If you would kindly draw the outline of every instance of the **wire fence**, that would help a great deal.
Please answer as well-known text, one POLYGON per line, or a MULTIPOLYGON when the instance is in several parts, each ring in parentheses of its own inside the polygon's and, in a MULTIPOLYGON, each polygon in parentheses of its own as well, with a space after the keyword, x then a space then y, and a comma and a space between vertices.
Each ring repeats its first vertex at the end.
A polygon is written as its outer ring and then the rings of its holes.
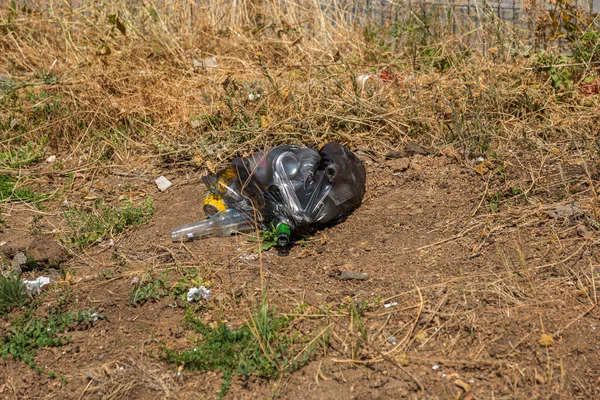
MULTIPOLYGON (((403 1, 381 0, 323 0, 323 9, 344 10, 350 21, 361 23, 379 23, 384 25, 402 21, 407 14, 422 12, 426 9, 438 9, 440 15, 445 14, 457 23, 466 18, 470 21, 483 20, 482 16, 491 11, 504 21, 516 23, 523 19, 531 18, 531 13, 540 10, 549 10, 557 8, 561 3, 554 0, 531 0, 527 1, 511 0, 490 1, 480 0, 448 0, 444 1, 428 0, 407 0, 403 1)), ((562 2, 587 13, 600 13, 600 0, 574 0, 562 2)))
POLYGON ((142 2, 130 0, 0 0, 0 5, 17 4, 26 4, 44 13, 51 13, 59 7, 67 7, 71 10, 77 9, 87 15, 98 9, 115 9, 115 3, 130 16, 137 15, 147 19, 148 9, 159 10, 179 16, 175 19, 180 25, 194 26, 198 19, 204 19, 206 23, 223 26, 247 25, 255 23, 265 15, 275 15, 282 21, 288 19, 294 24, 305 26, 304 33, 316 37, 330 27, 352 27, 360 29, 388 29, 401 45, 405 37, 407 42, 415 43, 415 36, 420 35, 418 39, 424 42, 442 39, 455 39, 472 48, 481 47, 485 49, 493 46, 517 43, 538 49, 551 45, 560 47, 571 26, 584 29, 592 23, 599 29, 600 0, 186 0, 149 0, 142 2))
POLYGON ((458 39, 470 48, 480 46, 486 49, 499 43, 516 42, 538 49, 550 46, 561 47, 566 41, 570 29, 585 29, 594 24, 599 30, 600 16, 600 0, 500 0, 496 1, 476 0, 322 0, 321 9, 333 19, 342 17, 346 23, 363 28, 371 26, 386 28, 395 28, 399 30, 398 35, 411 35, 416 30, 422 30, 433 39, 446 38, 458 39))

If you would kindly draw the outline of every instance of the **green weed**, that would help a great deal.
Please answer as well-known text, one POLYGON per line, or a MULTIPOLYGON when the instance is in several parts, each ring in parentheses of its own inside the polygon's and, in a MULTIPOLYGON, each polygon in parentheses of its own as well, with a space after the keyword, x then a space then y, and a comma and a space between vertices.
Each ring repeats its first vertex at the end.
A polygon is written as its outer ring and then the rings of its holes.
POLYGON ((135 285, 135 286, 129 297, 129 303, 134 306, 139 306, 151 300, 158 300, 169 295, 170 293, 169 287, 170 283, 168 279, 168 271, 165 271, 160 277, 154 278, 150 275, 148 282, 141 282, 135 285))
POLYGON ((69 208, 64 212, 64 216, 71 231, 71 235, 64 239, 69 243, 78 247, 85 247, 100 242, 108 237, 114 236, 119 234, 130 228, 138 226, 146 222, 153 214, 153 202, 151 197, 147 197, 140 205, 136 206, 129 200, 123 201, 119 207, 114 207, 104 203, 103 198, 98 200, 88 207, 84 206, 69 208))
POLYGON ((230 388, 233 376, 237 375, 246 376, 253 375, 270 378, 276 378, 305 364, 310 359, 312 351, 299 352, 298 356, 294 356, 294 345, 303 343, 305 339, 287 335, 286 330, 294 317, 284 316, 275 317, 267 302, 264 298, 261 307, 252 317, 250 321, 238 329, 233 330, 222 324, 214 328, 207 325, 189 309, 185 317, 186 325, 201 335, 193 349, 179 352, 164 348, 164 359, 195 371, 220 371, 223 376, 219 397, 225 396, 230 388))
POLYGON ((61 346, 69 342, 69 337, 62 334, 66 331, 72 330, 76 327, 89 327, 97 319, 103 319, 102 315, 97 314, 92 310, 81 310, 78 312, 73 312, 63 313, 51 311, 47 317, 38 318, 31 315, 31 311, 20 317, 12 321, 11 324, 0 337, 0 356, 6 359, 10 354, 13 358, 22 360, 33 368, 37 368, 34 359, 38 349, 46 347, 56 347, 61 346))
POLYGON ((500 191, 495 191, 491 192, 486 195, 486 200, 489 206, 491 211, 494 213, 498 212, 500 205, 504 203, 511 204, 511 198, 515 197, 523 193, 519 186, 512 186, 500 191))
POLYGON ((46 196, 39 194, 35 192, 29 188, 15 188, 17 183, 16 179, 12 177, 4 175, 0 175, 0 202, 8 202, 21 201, 31 203, 42 200, 46 198, 46 196))
POLYGON ((155 301, 168 296, 175 298, 186 299, 188 290, 192 287, 197 287, 206 285, 205 281, 201 277, 197 268, 186 268, 181 271, 183 277, 173 283, 169 278, 169 271, 164 271, 160 276, 156 277, 150 272, 147 279, 136 284, 129 296, 129 303, 133 306, 138 306, 150 301, 155 301))
POLYGON ((29 142, 22 146, 18 147, 10 147, 6 150, 0 152, 0 167, 15 169, 24 166, 37 162, 43 157, 44 153, 45 140, 43 140, 39 143, 29 142))
POLYGON ((170 290, 171 296, 175 298, 186 299, 189 288, 194 287, 206 286, 206 282, 204 280, 199 274, 198 268, 187 268, 182 270, 183 277, 177 280, 170 290))
POLYGON ((275 227, 271 227, 271 229, 267 229, 261 230, 258 237, 252 235, 248 236, 248 241, 253 242, 259 242, 258 246, 254 250, 254 252, 257 253, 261 251, 267 251, 272 248, 277 246, 277 233, 275 227))
POLYGON ((4 315, 11 311, 13 308, 22 306, 27 302, 28 298, 25 286, 19 274, 11 273, 7 276, 0 274, 0 315, 4 315))

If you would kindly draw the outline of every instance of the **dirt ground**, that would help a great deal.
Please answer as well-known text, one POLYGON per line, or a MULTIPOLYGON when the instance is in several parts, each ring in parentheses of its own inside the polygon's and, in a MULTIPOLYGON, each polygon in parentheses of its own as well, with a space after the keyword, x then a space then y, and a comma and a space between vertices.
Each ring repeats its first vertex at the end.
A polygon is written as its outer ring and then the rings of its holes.
MULTIPOLYGON (((364 202, 345 222, 312 233, 306 243, 293 245, 287 253, 272 249, 258 255, 246 235, 209 239, 182 244, 170 242, 170 229, 203 218, 201 203, 205 190, 198 174, 191 169, 151 170, 135 165, 79 173, 66 201, 78 202, 99 195, 112 202, 124 195, 138 201, 149 194, 154 199, 154 213, 150 221, 126 233, 81 251, 66 248, 58 240, 65 232, 61 202, 39 210, 17 202, 3 206, 4 224, 0 236, 5 261, 17 252, 32 247, 63 261, 61 272, 49 270, 50 261, 24 273, 25 279, 44 275, 59 276, 44 291, 39 313, 56 306, 67 291, 72 309, 93 308, 105 317, 86 329, 71 331, 68 345, 38 350, 36 363, 66 379, 53 379, 12 358, 0 361, 0 399, 53 398, 68 399, 123 398, 216 398, 223 378, 219 372, 197 373, 164 361, 158 356, 160 348, 189 349, 196 334, 184 326, 185 304, 169 296, 134 307, 129 302, 134 280, 186 267, 196 268, 213 293, 210 299, 195 307, 196 315, 208 324, 224 322, 231 328, 242 326, 260 303, 264 291, 277 313, 303 313, 289 329, 306 336, 327 328, 331 331, 330 347, 315 351, 308 365, 277 379, 235 377, 226 398, 353 399, 555 399, 570 398, 588 399, 600 397, 600 325, 595 281, 600 275, 597 231, 590 222, 593 204, 585 203, 598 180, 580 164, 563 162, 557 154, 538 159, 519 154, 504 162, 504 179, 480 161, 462 159, 457 151, 448 150, 429 155, 387 160, 381 155, 359 151, 369 174, 364 202), (365 304, 362 322, 367 340, 360 340, 354 318, 341 307, 350 303, 365 304), (490 201, 490 193, 517 183, 522 193, 490 201), (367 273, 368 280, 341 280, 337 278, 344 269, 367 273), (161 194, 153 180, 163 173, 174 185, 161 194), (561 202, 560 190, 571 190, 568 203, 561 202), (578 202, 571 215, 559 207, 578 202)), ((11 326, 4 320, 0 335, 11 326)))

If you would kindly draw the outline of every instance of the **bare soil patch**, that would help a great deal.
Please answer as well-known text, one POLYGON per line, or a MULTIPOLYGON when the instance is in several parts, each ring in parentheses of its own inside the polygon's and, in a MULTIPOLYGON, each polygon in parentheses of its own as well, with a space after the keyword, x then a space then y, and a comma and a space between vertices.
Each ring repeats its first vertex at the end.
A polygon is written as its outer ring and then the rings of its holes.
MULTIPOLYGON (((185 302, 167 297, 135 305, 130 302, 135 280, 167 273, 178 277, 182 268, 194 268, 213 291, 211 299, 195 309, 196 316, 209 324, 223 323, 235 329, 245 323, 265 292, 277 313, 297 313, 303 303, 307 305, 291 327, 303 336, 328 327, 331 334, 329 347, 315 350, 308 365, 278 379, 235 377, 227 398, 271 397, 292 398, 492 398, 554 398, 558 396, 590 398, 598 395, 598 311, 596 305, 597 261, 595 231, 582 236, 584 219, 555 218, 544 212, 558 205, 514 200, 509 214, 492 213, 485 197, 494 178, 482 176, 473 168, 448 156, 438 154, 429 156, 415 155, 404 161, 410 167, 398 173, 396 160, 362 156, 368 167, 368 189, 363 204, 343 223, 313 232, 308 239, 282 254, 274 249, 259 254, 252 251, 257 246, 246 237, 214 238, 184 244, 170 243, 169 229, 203 217, 200 206, 204 191, 196 175, 172 171, 174 186, 164 194, 142 179, 95 174, 94 184, 115 188, 126 183, 131 191, 153 195, 155 213, 149 222, 115 239, 112 247, 107 240, 82 252, 72 251, 57 282, 46 289, 40 311, 58 304, 68 291, 70 308, 93 308, 106 317, 87 329, 70 332, 71 340, 66 346, 39 350, 34 362, 66 380, 62 382, 10 358, 1 362, 0 387, 5 398, 99 398, 110 395, 128 398, 217 396, 223 378, 219 372, 193 373, 159 358, 160 348, 189 349, 196 334, 184 326, 185 302), (346 269, 368 274, 368 280, 339 280, 338 274, 346 269), (360 325, 347 307, 349 303, 360 306, 360 325)), ((27 233, 33 217, 17 205, 5 210, 6 226, 0 237, 4 248, 34 251, 59 245, 48 241, 45 231, 62 225, 59 212, 47 212, 36 222, 43 232, 33 235, 27 233)), ((32 276, 49 273, 40 267, 24 274, 32 276)), ((519 169, 506 171, 517 176, 519 169)), ((11 326, 5 322, 2 333, 11 326)))

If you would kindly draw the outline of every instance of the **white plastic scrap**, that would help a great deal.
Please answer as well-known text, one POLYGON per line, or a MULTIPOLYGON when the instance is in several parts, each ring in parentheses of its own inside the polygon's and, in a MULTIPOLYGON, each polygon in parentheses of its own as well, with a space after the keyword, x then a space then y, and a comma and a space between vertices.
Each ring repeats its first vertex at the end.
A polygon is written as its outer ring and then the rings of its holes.
POLYGON ((218 63, 216 55, 211 57, 204 58, 200 60, 193 58, 193 64, 195 68, 199 68, 210 69, 218 67, 218 63))
POLYGON ((56 160, 56 156, 54 155, 52 155, 50 156, 46 159, 47 164, 48 163, 54 163, 56 160))
POLYGON ((198 287, 200 288, 193 287, 188 290, 187 297, 187 301, 190 302, 199 299, 209 299, 211 294, 209 289, 203 286, 198 287))
POLYGON ((166 190, 172 186, 172 184, 168 179, 163 176, 161 176, 155 180, 155 182, 159 190, 162 192, 166 191, 166 190))
POLYGON ((432 370, 436 371, 440 369, 440 366, 437 364, 435 364, 432 366, 432 370))
POLYGON ((368 80, 374 76, 373 74, 364 74, 357 77, 357 83, 360 85, 364 86, 367 81, 368 80))
POLYGON ((244 261, 255 261, 259 259, 259 254, 255 253, 245 253, 240 256, 240 259, 244 261))
POLYGON ((392 303, 388 303, 384 304, 385 309, 386 308, 389 308, 397 306, 399 304, 396 302, 390 302, 392 303))
POLYGON ((42 287, 50 283, 50 278, 48 277, 42 276, 32 281, 26 280, 24 282, 25 285, 27 290, 31 292, 36 291, 37 294, 39 294, 42 287))

